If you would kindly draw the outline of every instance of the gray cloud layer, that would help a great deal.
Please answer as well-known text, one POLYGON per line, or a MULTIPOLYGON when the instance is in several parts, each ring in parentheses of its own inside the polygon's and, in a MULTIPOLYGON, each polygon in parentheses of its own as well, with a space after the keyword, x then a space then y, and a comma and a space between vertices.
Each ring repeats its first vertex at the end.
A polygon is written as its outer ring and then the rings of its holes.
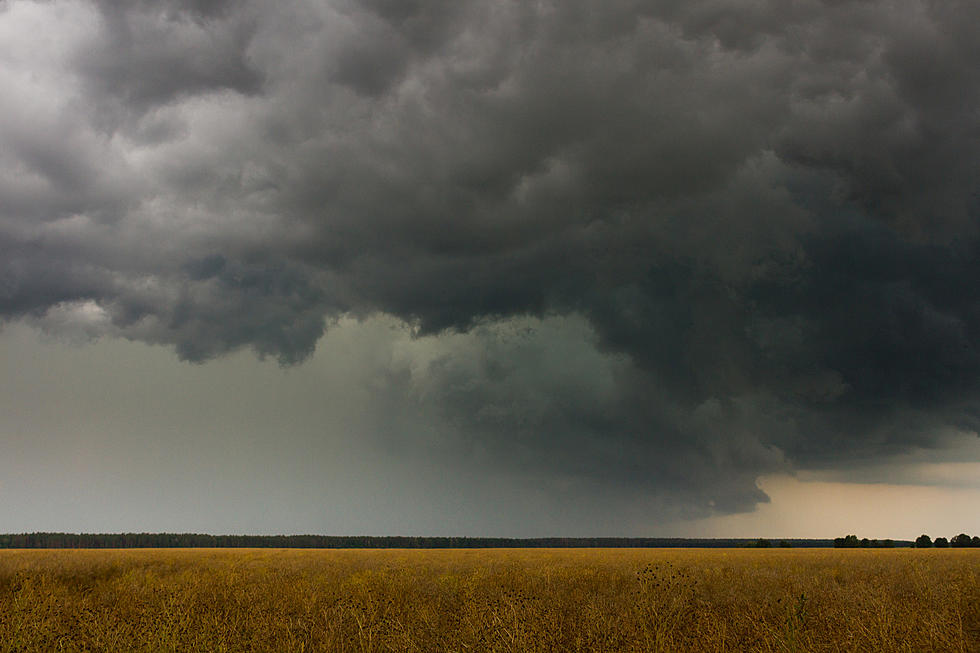
POLYGON ((392 416, 391 440, 402 423, 428 424, 446 434, 442 451, 674 499, 692 510, 745 510, 764 498, 753 481, 762 472, 936 448, 953 429, 977 430, 980 315, 978 206, 980 50, 974 35, 980 12, 976 2, 878 1, 552 2, 343 0, 281 3, 4 3, 0 11, 0 315, 57 330, 171 345, 183 359, 199 362, 245 346, 288 363, 303 361, 335 318, 387 313, 408 323, 442 352, 392 364, 377 392, 392 416))

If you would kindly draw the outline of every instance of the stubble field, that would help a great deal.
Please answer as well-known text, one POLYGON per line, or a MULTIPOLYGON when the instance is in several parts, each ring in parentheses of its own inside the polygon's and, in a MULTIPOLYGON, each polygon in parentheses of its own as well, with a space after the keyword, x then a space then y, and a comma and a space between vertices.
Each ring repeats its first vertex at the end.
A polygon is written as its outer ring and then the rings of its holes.
POLYGON ((980 550, 726 550, 708 549, 639 550, 621 549, 493 550, 141 550, 0 551, 0 651, 893 651, 980 651, 980 550))

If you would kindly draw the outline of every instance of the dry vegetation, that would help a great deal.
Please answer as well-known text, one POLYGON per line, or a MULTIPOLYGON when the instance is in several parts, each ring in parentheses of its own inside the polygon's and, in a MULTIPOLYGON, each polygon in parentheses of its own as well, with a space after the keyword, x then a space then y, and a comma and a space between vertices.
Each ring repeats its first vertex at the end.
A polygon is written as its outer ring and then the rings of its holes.
POLYGON ((951 651, 980 651, 980 550, 431 550, 210 550, 0 551, 0 651, 104 650, 109 651, 951 651))

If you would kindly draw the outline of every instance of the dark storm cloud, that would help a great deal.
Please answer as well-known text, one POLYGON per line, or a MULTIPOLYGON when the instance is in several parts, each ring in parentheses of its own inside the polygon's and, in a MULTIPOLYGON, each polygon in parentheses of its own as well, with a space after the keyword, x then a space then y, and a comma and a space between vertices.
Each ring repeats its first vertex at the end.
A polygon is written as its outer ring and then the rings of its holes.
POLYGON ((172 101, 180 97, 220 89, 228 89, 244 93, 254 93, 260 89, 262 78, 247 61, 247 47, 256 26, 249 16, 229 15, 229 2, 204 2, 134 3, 100 2, 99 7, 103 28, 98 41, 79 53, 78 71, 92 86, 92 97, 107 96, 119 99, 126 109, 144 110, 151 106, 172 101))
MULTIPOLYGON (((438 433, 406 434, 403 424, 390 439, 408 439, 409 447, 428 447, 433 456, 448 449, 450 456, 464 460, 507 461, 513 470, 561 480, 576 497, 585 482, 617 497, 657 496, 666 491, 674 504, 674 516, 691 516, 692 512, 747 510, 765 497, 753 484, 760 470, 781 470, 785 463, 780 453, 760 442, 758 430, 767 427, 771 417, 758 414, 751 406, 733 407, 710 399, 691 409, 677 405, 664 385, 635 369, 627 357, 610 357, 586 345, 593 337, 585 320, 550 319, 509 321, 452 338, 434 358, 399 358, 383 385, 386 395, 408 404, 399 408, 398 414, 413 416, 438 433), (427 440, 436 436, 438 447, 427 440)), ((669 505, 659 508, 664 513, 671 513, 669 505)))
POLYGON ((951 428, 977 428, 980 296, 977 289, 980 51, 971 29, 980 17, 975 3, 873 2, 404 2, 339 0, 331 3, 99 3, 8 3, 4 11, 0 137, 0 310, 7 319, 26 317, 43 326, 173 345, 180 357, 198 362, 244 346, 293 364, 309 354, 331 320, 341 315, 396 315, 443 353, 393 367, 382 383, 390 412, 439 425, 456 454, 671 498, 693 510, 740 510, 763 498, 753 480, 761 473, 938 447, 951 428), (497 339, 525 317, 545 333, 502 346, 497 339), (22 34, 40 23, 54 35, 41 49, 22 34))

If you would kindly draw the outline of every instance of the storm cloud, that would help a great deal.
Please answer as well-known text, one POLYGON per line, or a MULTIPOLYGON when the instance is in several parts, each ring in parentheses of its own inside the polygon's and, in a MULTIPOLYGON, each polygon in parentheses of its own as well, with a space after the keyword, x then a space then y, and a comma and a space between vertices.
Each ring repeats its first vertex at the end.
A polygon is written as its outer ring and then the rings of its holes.
POLYGON ((415 338, 394 348, 373 382, 381 417, 377 437, 389 446, 535 474, 549 482, 583 483, 625 495, 653 497, 689 516, 745 510, 766 499, 755 480, 766 472, 842 466, 944 445, 953 435, 976 431, 980 417, 980 202, 980 49, 974 32, 980 13, 977 3, 916 0, 566 2, 336 0, 328 2, 8 2, 0 6, 0 314, 59 334, 116 337, 172 347, 180 358, 199 363, 241 348, 300 365, 337 319, 388 316, 406 325, 415 338))

